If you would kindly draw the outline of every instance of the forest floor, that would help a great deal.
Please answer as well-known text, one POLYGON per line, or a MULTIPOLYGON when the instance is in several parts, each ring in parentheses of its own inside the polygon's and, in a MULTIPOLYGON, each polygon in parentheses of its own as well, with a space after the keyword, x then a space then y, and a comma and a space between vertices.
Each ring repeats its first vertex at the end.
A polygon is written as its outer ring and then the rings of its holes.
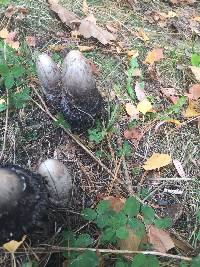
MULTIPOLYGON (((17 32, 17 38, 21 47, 27 36, 33 37, 33 44, 29 41, 25 51, 27 64, 34 62, 39 53, 46 52, 60 65, 67 53, 73 49, 85 49, 84 55, 89 59, 94 72, 98 88, 104 99, 107 114, 107 118, 102 118, 102 125, 95 125, 89 132, 71 135, 65 130, 53 122, 48 113, 43 107, 43 97, 39 82, 31 93, 31 98, 25 105, 16 112, 11 110, 7 116, 5 111, 0 113, 1 135, 0 133, 1 147, 5 146, 1 159, 3 165, 9 163, 20 165, 32 171, 37 171, 39 164, 47 158, 56 158, 62 161, 70 169, 73 176, 73 188, 71 204, 66 212, 67 216, 60 215, 60 225, 77 232, 88 230, 90 226, 84 225, 77 214, 87 207, 93 207, 106 196, 111 196, 127 198, 135 193, 142 198, 146 203, 154 208, 158 215, 167 215, 171 217, 173 222, 172 230, 176 232, 176 238, 182 240, 182 255, 191 256, 199 254, 198 223, 200 180, 200 109, 197 102, 196 116, 185 116, 189 103, 188 95, 189 89, 195 84, 200 84, 190 69, 192 55, 200 55, 200 2, 189 4, 183 1, 175 5, 166 0, 117 1, 111 0, 87 0, 88 10, 83 9, 81 0, 64 0, 59 3, 82 18, 86 16, 84 12, 92 13, 97 20, 97 24, 104 29, 109 28, 117 39, 105 46, 95 38, 86 38, 72 34, 71 29, 65 26, 50 8, 48 3, 42 0, 28 1, 17 0, 12 4, 18 7, 24 7, 23 18, 16 19, 17 13, 9 17, 5 12, 8 5, 1 5, 1 30, 6 28, 11 32, 17 32), (127 107, 127 102, 137 106, 140 101, 136 97, 134 101, 127 88, 128 74, 130 67, 130 53, 137 54, 138 69, 139 74, 131 78, 134 93, 135 84, 138 80, 144 84, 144 91, 153 108, 145 114, 140 113, 136 119, 130 116, 131 111, 127 107), (154 153, 160 153, 170 155, 172 162, 164 167, 148 170, 143 169, 144 164, 154 153), (151 50, 161 48, 163 54, 159 59, 151 64, 146 63, 145 59, 151 50), (144 197, 138 192, 146 190, 144 197), (165 89, 171 90, 168 96, 165 89), (178 165, 174 164, 174 160, 178 160, 178 165)), ((178 266, 172 261, 165 261, 159 266, 178 266)), ((56 236, 51 243, 55 245, 59 244, 60 237, 56 236)), ((30 79, 30 84, 38 80, 34 73, 30 79)), ((44 261, 48 262, 47 257, 42 257, 40 265, 45 266, 44 261)))

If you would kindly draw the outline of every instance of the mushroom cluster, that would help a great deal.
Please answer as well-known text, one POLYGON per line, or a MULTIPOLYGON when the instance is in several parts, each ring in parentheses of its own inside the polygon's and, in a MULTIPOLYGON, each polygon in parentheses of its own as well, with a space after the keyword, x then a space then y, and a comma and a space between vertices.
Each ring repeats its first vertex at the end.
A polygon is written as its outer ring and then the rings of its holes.
POLYGON ((61 111, 68 122, 70 123, 72 130, 78 131, 82 131, 93 126, 95 118, 101 116, 103 103, 101 95, 98 91, 91 67, 80 51, 74 50, 69 52, 64 60, 62 70, 60 70, 54 61, 46 54, 39 55, 36 64, 38 76, 43 89, 43 92, 48 102, 55 107, 57 111, 61 111))
POLYGON ((66 208, 69 201, 70 191, 72 187, 72 179, 66 167, 62 163, 57 160, 52 159, 48 159, 41 164, 38 170, 38 173, 33 173, 15 165, 9 165, 0 167, 0 221, 0 245, 12 239, 21 239, 23 235, 27 234, 30 238, 34 236, 34 242, 40 242, 41 238, 48 229, 48 225, 50 225, 48 216, 51 206, 53 205, 58 208, 66 208))

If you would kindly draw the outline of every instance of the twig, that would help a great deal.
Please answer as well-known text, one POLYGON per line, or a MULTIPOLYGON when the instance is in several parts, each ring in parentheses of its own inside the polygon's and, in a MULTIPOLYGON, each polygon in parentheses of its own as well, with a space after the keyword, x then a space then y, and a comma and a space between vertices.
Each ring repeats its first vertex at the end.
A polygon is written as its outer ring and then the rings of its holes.
POLYGON ((108 192, 107 195, 109 196, 114 186, 115 182, 117 182, 119 169, 120 169, 122 160, 122 156, 119 161, 117 166, 116 167, 115 173, 113 178, 108 188, 108 192))
MULTIPOLYGON (((45 246, 47 247, 39 248, 41 247, 33 248, 31 249, 32 253, 34 252, 39 254, 40 253, 56 253, 68 251, 91 251, 101 253, 120 254, 131 254, 131 255, 135 254, 154 255, 162 257, 170 258, 180 260, 188 261, 192 261, 192 258, 188 257, 170 254, 158 252, 156 251, 140 251, 120 250, 109 249, 83 248, 65 247, 53 246, 45 246)), ((22 253, 23 251, 22 249, 18 249, 15 253, 22 253)), ((10 253, 6 251, 5 251, 1 246, 0 249, 6 253, 10 253)))

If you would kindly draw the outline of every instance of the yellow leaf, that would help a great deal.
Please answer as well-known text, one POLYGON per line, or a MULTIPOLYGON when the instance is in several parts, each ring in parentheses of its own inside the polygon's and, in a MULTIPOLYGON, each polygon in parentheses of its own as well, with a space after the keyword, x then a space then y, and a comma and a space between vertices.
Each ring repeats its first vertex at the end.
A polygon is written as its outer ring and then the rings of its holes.
POLYGON ((184 114, 184 115, 186 118, 195 117, 200 115, 200 111, 199 113, 196 109, 197 107, 196 103, 198 102, 190 100, 189 103, 189 104, 184 114))
POLYGON ((150 111, 152 110, 152 105, 146 97, 145 99, 138 103, 137 107, 137 111, 142 113, 145 114, 150 111))
POLYGON ((153 170, 167 165, 171 163, 171 159, 172 160, 170 155, 166 154, 163 154, 155 153, 144 163, 143 168, 146 170, 153 170))
POLYGON ((194 74, 197 81, 200 81, 200 67, 192 66, 190 66, 190 68, 193 74, 194 74))
POLYGON ((126 106, 125 106, 127 114, 132 118, 137 119, 138 119, 138 117, 139 113, 137 109, 134 105, 130 103, 126 103, 126 106))
POLYGON ((8 37, 9 33, 7 29, 5 28, 3 28, 0 32, 0 38, 6 39, 8 37))
POLYGON ((145 63, 151 64, 151 65, 155 63, 153 62, 157 62, 164 58, 163 51, 163 49, 161 48, 156 48, 154 49, 148 53, 148 54, 145 60, 145 63))
POLYGON ((194 17, 193 20, 199 22, 200 22, 200 16, 196 16, 198 17, 194 17))
POLYGON ((82 45, 78 46, 79 51, 82 52, 90 51, 94 50, 94 46, 80 46, 82 45))
POLYGON ((12 240, 7 243, 6 242, 3 246, 4 249, 12 253, 14 253, 24 241, 26 237, 27 236, 23 236, 22 240, 20 241, 18 241, 12 240))
POLYGON ((88 15, 89 11, 89 8, 86 0, 83 0, 82 9, 83 13, 86 15, 88 15))
POLYGON ((149 37, 148 36, 143 29, 140 29, 138 33, 142 40, 145 42, 149 41, 149 37))

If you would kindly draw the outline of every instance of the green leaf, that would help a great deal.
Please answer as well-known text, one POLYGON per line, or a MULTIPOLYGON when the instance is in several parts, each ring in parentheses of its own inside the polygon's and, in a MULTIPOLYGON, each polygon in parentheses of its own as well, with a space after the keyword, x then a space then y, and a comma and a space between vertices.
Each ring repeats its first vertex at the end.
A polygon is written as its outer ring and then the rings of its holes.
POLYGON ((13 106, 15 106, 15 108, 23 108, 27 101, 30 100, 30 89, 28 88, 26 88, 21 91, 11 95, 11 101, 10 101, 13 106))
POLYGON ((96 208, 96 210, 99 215, 104 213, 108 211, 110 208, 109 202, 105 200, 101 200, 98 204, 96 208))
POLYGON ((197 235, 197 239, 200 240, 200 229, 197 235))
POLYGON ((91 221, 95 219, 96 219, 97 215, 97 213, 95 212, 96 211, 90 208, 87 208, 83 210, 82 215, 85 219, 91 221))
POLYGON ((61 126, 62 126, 66 129, 70 129, 70 125, 69 124, 65 119, 64 115, 62 113, 58 113, 56 117, 57 121, 55 121, 53 122, 54 126, 58 127, 61 126))
POLYGON ((11 68, 11 72, 14 77, 14 78, 18 79, 20 77, 24 74, 25 70, 22 66, 15 66, 11 68))
POLYGON ((63 231, 63 241, 62 245, 68 247, 74 247, 75 239, 76 241, 75 237, 75 234, 72 232, 67 231, 63 231))
POLYGON ((184 262, 185 261, 181 261, 179 267, 188 267, 188 263, 184 262))
POLYGON ((11 89, 13 86, 15 82, 14 79, 13 75, 9 73, 6 77, 5 75, 4 84, 5 82, 5 86, 7 89, 11 89))
POLYGON ((200 211, 198 211, 196 215, 197 217, 198 222, 200 225, 200 211))
POLYGON ((200 55, 198 54, 192 54, 191 58, 191 62, 192 66, 194 66, 199 67, 200 65, 200 55))
POLYGON ((85 251, 85 252, 78 256, 76 259, 72 260, 69 266, 72 267, 95 267, 99 265, 99 260, 95 252, 91 251, 85 251))
POLYGON ((103 232, 101 236, 101 241, 106 242, 112 241, 114 239, 115 235, 115 230, 114 230, 110 227, 111 228, 106 228, 103 232))
POLYGON ((2 77, 6 77, 5 76, 9 75, 9 67, 7 65, 3 64, 1 64, 0 67, 0 73, 2 77))
POLYGON ((145 234, 145 225, 139 220, 135 218, 129 218, 128 223, 131 228, 138 237, 142 238, 145 234))
POLYGON ((116 230, 116 236, 120 239, 127 239, 129 234, 128 235, 128 231, 126 227, 120 227, 120 228, 116 230))
POLYGON ((137 58, 136 57, 132 57, 130 61, 130 67, 134 69, 139 67, 137 60, 137 58))
POLYGON ((154 209, 148 206, 142 206, 142 207, 141 211, 144 217, 144 221, 146 224, 150 224, 154 221, 155 217, 155 213, 154 209))
POLYGON ((192 262, 191 267, 199 267, 200 265, 200 253, 199 255, 194 258, 193 258, 192 262))
POLYGON ((132 148, 128 141, 124 141, 122 148, 123 149, 120 149, 119 154, 120 158, 121 156, 130 157, 132 154, 132 148))
POLYGON ((134 256, 131 267, 147 267, 146 264, 146 258, 144 254, 136 254, 138 255, 134 256))
POLYGON ((110 226, 110 217, 112 217, 108 214, 101 214, 97 216, 96 221, 97 226, 101 229, 105 228, 106 226, 110 226))
POLYGON ((129 265, 129 264, 121 259, 119 260, 117 260, 115 264, 115 267, 128 267, 129 265))
POLYGON ((133 197, 131 197, 127 199, 124 205, 123 212, 124 210, 124 213, 132 217, 137 215, 139 212, 140 207, 140 203, 133 197))
POLYGON ((0 112, 1 112, 7 109, 7 105, 4 103, 0 103, 0 112))
POLYGON ((93 240, 90 236, 89 234, 81 234, 83 235, 79 235, 74 244, 74 247, 86 247, 90 246, 93 242, 93 240))
POLYGON ((172 219, 170 217, 167 217, 163 218, 155 219, 154 223, 157 228, 164 229, 168 228, 172 226, 172 219))
POLYGON ((146 265, 144 266, 149 267, 158 267, 159 266, 159 262, 158 258, 154 255, 147 255, 146 258, 146 265))
POLYGON ((112 228, 116 229, 120 227, 125 226, 127 222, 127 216, 123 213, 125 212, 121 211, 118 213, 114 213, 110 218, 110 223, 109 223, 112 228))

